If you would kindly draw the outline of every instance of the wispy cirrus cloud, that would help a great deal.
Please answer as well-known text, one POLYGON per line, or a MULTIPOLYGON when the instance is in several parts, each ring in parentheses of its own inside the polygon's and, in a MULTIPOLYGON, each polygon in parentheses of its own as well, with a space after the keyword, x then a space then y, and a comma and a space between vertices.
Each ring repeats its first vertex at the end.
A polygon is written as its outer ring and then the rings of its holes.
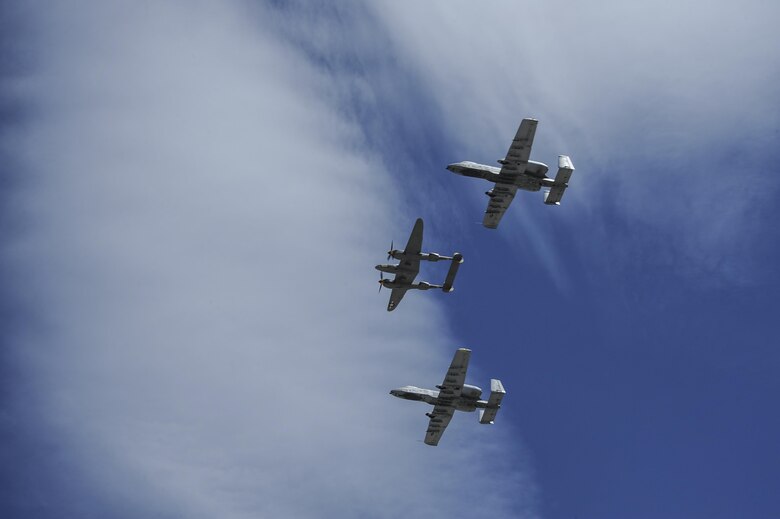
POLYGON ((348 69, 329 72, 278 34, 279 23, 310 23, 297 15, 244 6, 177 3, 146 5, 79 2, 24 12, 33 62, 30 73, 4 84, 29 109, 7 147, 24 176, 13 195, 16 214, 24 226, 4 247, 4 261, 14 280, 3 296, 30 310, 9 338, 8 363, 18 371, 18 384, 3 400, 15 442, 30 451, 48 444, 64 476, 34 477, 51 469, 51 461, 25 467, 29 480, 13 483, 19 494, 5 502, 9 513, 66 516, 102 514, 245 517, 261 515, 420 516, 477 513, 533 515, 533 485, 516 441, 504 430, 479 428, 473 416, 455 418, 445 444, 434 450, 421 445, 426 417, 386 394, 390 388, 409 383, 437 384, 455 347, 441 310, 434 299, 411 295, 393 315, 384 312, 385 296, 377 299, 372 268, 392 236, 408 232, 406 223, 387 218, 403 199, 358 120, 343 110, 348 69))

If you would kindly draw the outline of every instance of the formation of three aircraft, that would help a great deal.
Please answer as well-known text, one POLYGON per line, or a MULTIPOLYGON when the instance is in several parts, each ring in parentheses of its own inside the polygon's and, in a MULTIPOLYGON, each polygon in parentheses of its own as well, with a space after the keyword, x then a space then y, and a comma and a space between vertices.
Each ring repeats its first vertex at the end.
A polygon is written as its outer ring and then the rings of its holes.
MULTIPOLYGON (((486 194, 490 199, 482 222, 485 227, 495 229, 514 198, 516 190, 538 191, 545 187, 544 204, 559 205, 574 168, 569 156, 559 155, 557 174, 554 179, 547 177, 548 166, 529 159, 538 121, 534 119, 523 119, 505 158, 498 160, 500 168, 465 161, 448 165, 447 169, 459 175, 485 179, 496 184, 486 194)), ((390 395, 409 400, 422 401, 434 406, 432 413, 426 413, 429 423, 424 442, 429 445, 436 446, 453 416, 455 410, 472 412, 480 408, 480 424, 492 424, 506 392, 500 380, 491 379, 491 391, 488 400, 481 400, 482 389, 465 383, 471 350, 460 347, 456 352, 442 384, 436 386, 436 390, 407 386, 390 391, 390 395)), ((392 243, 387 257, 399 260, 399 264, 382 264, 375 267, 380 273, 380 292, 382 287, 392 289, 387 311, 393 311, 408 290, 428 290, 434 288, 449 292, 453 290, 454 280, 464 256, 457 252, 450 256, 422 252, 423 222, 418 217, 404 251, 394 249, 392 243), (452 261, 443 285, 430 284, 424 281, 413 283, 420 269, 420 261, 437 262, 441 260, 452 261), (383 273, 395 274, 394 279, 384 279, 383 273)))

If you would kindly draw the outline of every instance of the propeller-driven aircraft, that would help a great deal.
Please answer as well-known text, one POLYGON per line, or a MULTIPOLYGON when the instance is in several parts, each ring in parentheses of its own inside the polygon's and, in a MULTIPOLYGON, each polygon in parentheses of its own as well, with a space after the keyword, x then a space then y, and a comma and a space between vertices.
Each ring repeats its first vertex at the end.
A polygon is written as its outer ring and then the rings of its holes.
POLYGON ((453 284, 459 266, 463 261, 463 256, 456 252, 452 257, 444 256, 434 253, 421 253, 423 234, 423 220, 418 217, 404 251, 394 250, 392 241, 387 260, 394 258, 401 262, 396 265, 387 264, 376 265, 376 269, 380 271, 380 292, 382 287, 392 289, 387 309, 389 311, 393 311, 409 289, 424 290, 439 288, 446 292, 454 291, 453 284), (453 261, 443 285, 437 285, 424 282, 414 283, 414 280, 419 272, 421 260, 435 262, 442 260, 453 261), (393 280, 385 279, 381 273, 391 273, 396 275, 393 280))
POLYGON ((537 191, 546 188, 544 202, 549 205, 559 205, 574 168, 569 156, 559 155, 558 170, 555 179, 547 177, 548 166, 542 163, 529 160, 532 145, 538 121, 534 119, 523 119, 515 137, 504 159, 497 160, 501 168, 465 161, 448 165, 447 169, 457 174, 470 177, 482 178, 495 183, 494 187, 485 193, 490 198, 483 221, 485 227, 495 229, 512 201, 518 188, 529 191, 537 191))
POLYGON ((425 414, 430 418, 424 442, 429 445, 436 446, 439 442, 455 411, 473 412, 480 407, 480 424, 492 424, 500 407, 502 399, 506 392, 500 380, 491 379, 491 391, 488 401, 480 400, 482 390, 478 387, 464 383, 470 358, 471 350, 460 347, 456 352, 442 384, 436 386, 436 390, 419 388, 414 386, 406 386, 390 391, 391 395, 408 400, 422 401, 434 406, 433 412, 425 414))

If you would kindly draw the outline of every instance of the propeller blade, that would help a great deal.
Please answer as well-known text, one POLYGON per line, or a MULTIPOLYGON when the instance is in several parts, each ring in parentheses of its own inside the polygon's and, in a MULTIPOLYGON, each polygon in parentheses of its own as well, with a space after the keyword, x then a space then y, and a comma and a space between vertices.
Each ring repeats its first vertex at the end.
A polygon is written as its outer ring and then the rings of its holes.
POLYGON ((380 277, 379 284, 380 284, 378 293, 381 293, 381 290, 383 286, 383 280, 384 280, 382 271, 380 271, 380 277))
POLYGON ((390 259, 392 256, 392 252, 394 249, 394 243, 391 239, 391 246, 389 252, 388 250, 388 255, 387 260, 391 260, 390 259))

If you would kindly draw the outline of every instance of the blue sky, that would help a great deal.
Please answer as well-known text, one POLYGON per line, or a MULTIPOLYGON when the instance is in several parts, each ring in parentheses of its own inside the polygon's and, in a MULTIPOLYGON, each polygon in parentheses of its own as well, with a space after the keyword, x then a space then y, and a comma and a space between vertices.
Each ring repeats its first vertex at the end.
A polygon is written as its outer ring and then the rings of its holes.
MULTIPOLYGON (((4 517, 191 516, 432 516, 490 514, 499 517, 769 518, 778 516, 780 359, 776 347, 778 296, 777 170, 779 43, 772 24, 779 10, 767 2, 642 4, 432 2, 412 9, 397 2, 353 3, 99 4, 85 1, 48 9, 6 4, 2 16, 2 307, 0 508, 4 517), (490 164, 504 154, 521 118, 540 119, 532 158, 553 165, 558 154, 569 154, 577 168, 560 208, 546 207, 540 193, 519 193, 497 232, 480 227, 488 184, 446 172, 445 164, 466 159, 490 164), (438 384, 456 347, 473 349, 470 382, 486 388, 490 377, 501 378, 509 393, 494 428, 479 426, 474 415, 456 415, 439 448, 422 446, 426 410, 387 396, 392 386, 438 384), (454 294, 410 294, 392 315, 376 291, 374 264, 382 261, 390 239, 402 244, 418 215, 426 220, 426 249, 466 255, 454 294)), ((434 264, 421 277, 435 282, 444 270, 434 264)))

